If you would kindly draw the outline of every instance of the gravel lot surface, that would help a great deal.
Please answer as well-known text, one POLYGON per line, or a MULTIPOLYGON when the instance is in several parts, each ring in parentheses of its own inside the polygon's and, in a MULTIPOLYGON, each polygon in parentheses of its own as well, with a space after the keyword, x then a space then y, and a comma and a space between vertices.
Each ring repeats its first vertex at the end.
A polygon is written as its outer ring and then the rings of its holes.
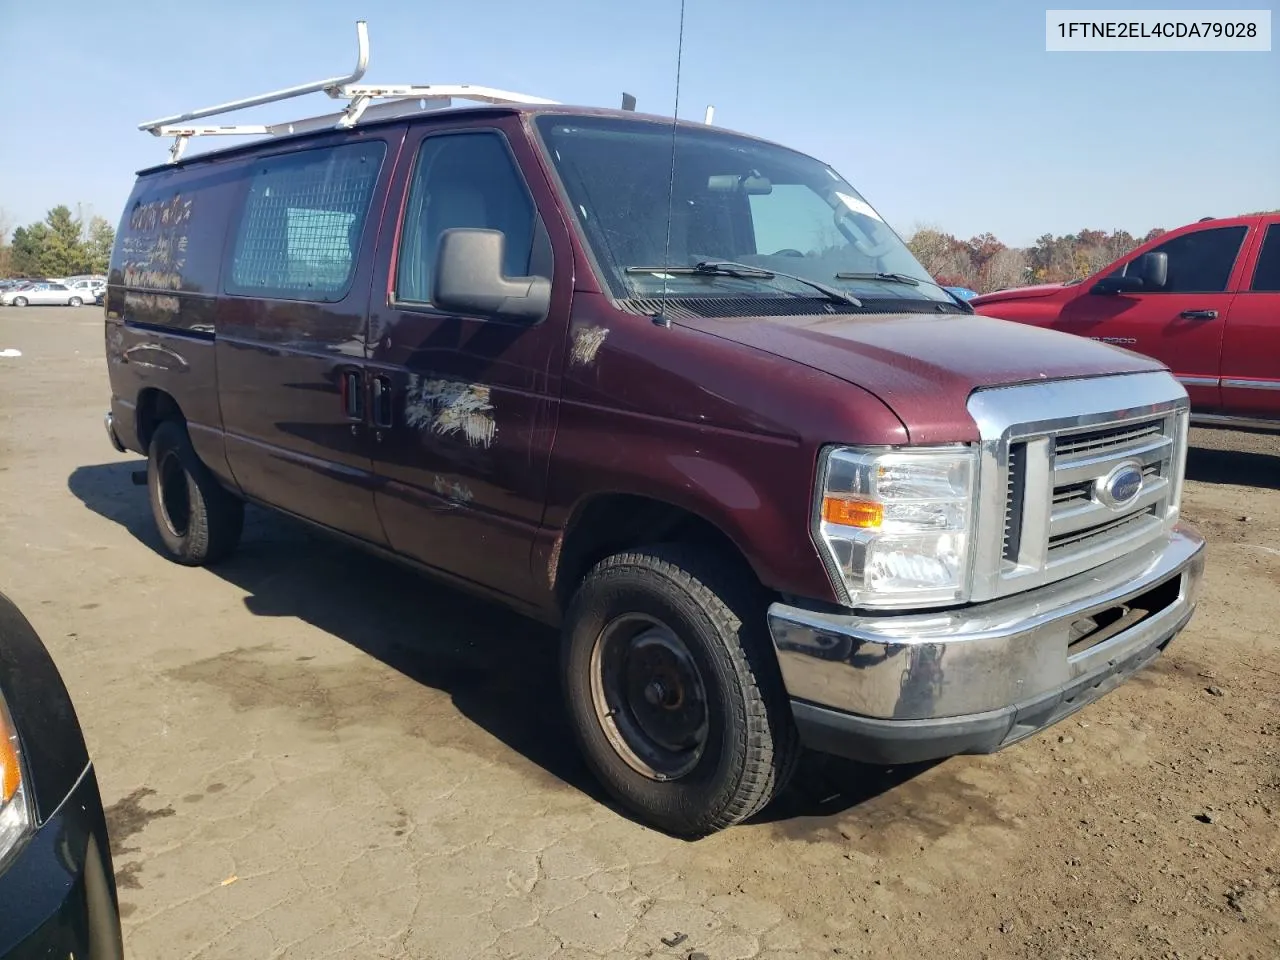
POLYGON ((0 359, 0 588, 20 605, 52 651, 76 702, 108 808, 128 954, 134 958, 707 957, 1060 957, 1277 958, 1280 946, 1280 437, 1194 430, 1184 511, 1211 541, 1205 593, 1194 622, 1150 670, 1052 730, 995 756, 956 758, 921 769, 882 770, 808 756, 796 786, 755 821, 692 844, 641 828, 603 802, 570 745, 557 694, 554 639, 545 629, 253 509, 241 551, 219 570, 184 569, 160 557, 144 490, 130 481, 141 460, 114 453, 101 427, 108 394, 99 309, 0 309, 0 347, 22 351, 0 359))

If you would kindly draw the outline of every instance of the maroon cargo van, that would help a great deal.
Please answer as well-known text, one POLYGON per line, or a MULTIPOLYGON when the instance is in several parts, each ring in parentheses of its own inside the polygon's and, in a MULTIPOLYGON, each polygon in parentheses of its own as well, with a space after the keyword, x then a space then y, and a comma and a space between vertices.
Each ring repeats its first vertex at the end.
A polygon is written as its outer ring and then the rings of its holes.
POLYGON ((252 143, 142 171, 119 226, 105 307, 112 444, 147 456, 150 500, 165 547, 180 564, 217 563, 237 546, 245 502, 268 506, 563 628, 563 692, 586 760, 612 794, 639 817, 677 835, 702 835, 752 816, 786 784, 801 746, 885 764, 1000 749, 1059 720, 1111 688, 1155 657, 1191 617, 1202 568, 1202 539, 1179 520, 1188 420, 1187 392, 1159 363, 1082 338, 978 316, 935 284, 877 212, 829 165, 785 147, 713 127, 621 111, 504 103, 376 119, 252 143))

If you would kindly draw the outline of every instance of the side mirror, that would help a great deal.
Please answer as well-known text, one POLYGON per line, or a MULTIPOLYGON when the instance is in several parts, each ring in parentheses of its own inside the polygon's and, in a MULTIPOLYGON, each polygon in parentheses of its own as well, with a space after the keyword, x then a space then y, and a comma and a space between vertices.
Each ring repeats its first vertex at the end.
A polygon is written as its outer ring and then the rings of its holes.
POLYGON ((1112 294, 1162 290, 1167 283, 1168 255, 1164 252, 1149 252, 1128 263, 1125 276, 1110 276, 1101 278, 1089 291, 1096 294, 1112 294))
POLYGON ((434 277, 432 295, 432 303, 445 311, 534 322, 544 319, 549 309, 552 281, 543 277, 504 277, 502 270, 505 236, 500 230, 456 228, 442 232, 434 277))
POLYGON ((1143 282, 1143 288, 1147 290, 1159 290, 1164 288, 1167 282, 1168 264, 1168 254, 1164 252, 1148 252, 1135 260, 1131 265, 1130 270, 1136 268, 1136 272, 1143 282))

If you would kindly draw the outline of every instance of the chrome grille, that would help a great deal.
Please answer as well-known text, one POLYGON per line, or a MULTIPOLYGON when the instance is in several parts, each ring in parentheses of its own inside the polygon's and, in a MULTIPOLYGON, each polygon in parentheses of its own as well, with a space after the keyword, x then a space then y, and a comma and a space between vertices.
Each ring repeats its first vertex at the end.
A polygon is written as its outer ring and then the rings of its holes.
POLYGON ((1103 521, 1097 524, 1078 531, 1055 535, 1051 535, 1048 542, 1049 552, 1052 557, 1055 550, 1071 547, 1099 537, 1140 529, 1156 513, 1155 508, 1149 507, 1139 513, 1103 521))
POLYGON ((1079 431, 1061 431, 1052 436, 1053 472, 1053 501, 1049 516, 1046 560, 1050 566, 1104 541, 1111 546, 1159 527, 1169 504, 1170 481, 1177 434, 1175 418, 1166 416, 1135 423, 1128 423, 1079 431), (1100 499, 1095 488, 1100 479, 1127 462, 1138 465, 1144 478, 1138 498, 1121 509, 1109 506, 1100 499))
POLYGON ((1102 452, 1110 449, 1127 447, 1146 439, 1162 435, 1162 425, 1159 421, 1135 426, 1128 425, 1059 436, 1056 441, 1055 450, 1059 457, 1082 454, 1102 452))
POLYGON ((1002 557, 1011 562, 1016 560, 1020 547, 1023 492, 1025 488, 1025 469, 1026 445, 1021 443, 1011 445, 1008 456, 1008 466, 1005 495, 1006 506, 1002 547, 1002 557))
POLYGON ((982 437, 981 481, 971 600, 983 600, 1012 594, 1083 572, 1147 545, 1176 524, 1185 455, 1188 406, 1185 390, 1168 373, 1150 373, 1034 383, 975 391, 968 404, 982 437), (1106 486, 1114 470, 1129 463, 1141 470, 1143 483, 1132 501, 1114 504, 1106 486))

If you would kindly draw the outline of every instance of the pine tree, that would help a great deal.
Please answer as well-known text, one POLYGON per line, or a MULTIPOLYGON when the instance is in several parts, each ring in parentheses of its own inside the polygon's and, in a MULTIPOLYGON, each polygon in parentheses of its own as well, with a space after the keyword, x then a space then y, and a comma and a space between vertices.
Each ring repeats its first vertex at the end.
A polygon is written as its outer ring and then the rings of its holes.
POLYGON ((48 276, 66 276, 87 272, 86 253, 81 241, 82 225, 65 205, 59 205, 48 211, 45 222, 49 231, 42 246, 39 259, 41 272, 48 276))

